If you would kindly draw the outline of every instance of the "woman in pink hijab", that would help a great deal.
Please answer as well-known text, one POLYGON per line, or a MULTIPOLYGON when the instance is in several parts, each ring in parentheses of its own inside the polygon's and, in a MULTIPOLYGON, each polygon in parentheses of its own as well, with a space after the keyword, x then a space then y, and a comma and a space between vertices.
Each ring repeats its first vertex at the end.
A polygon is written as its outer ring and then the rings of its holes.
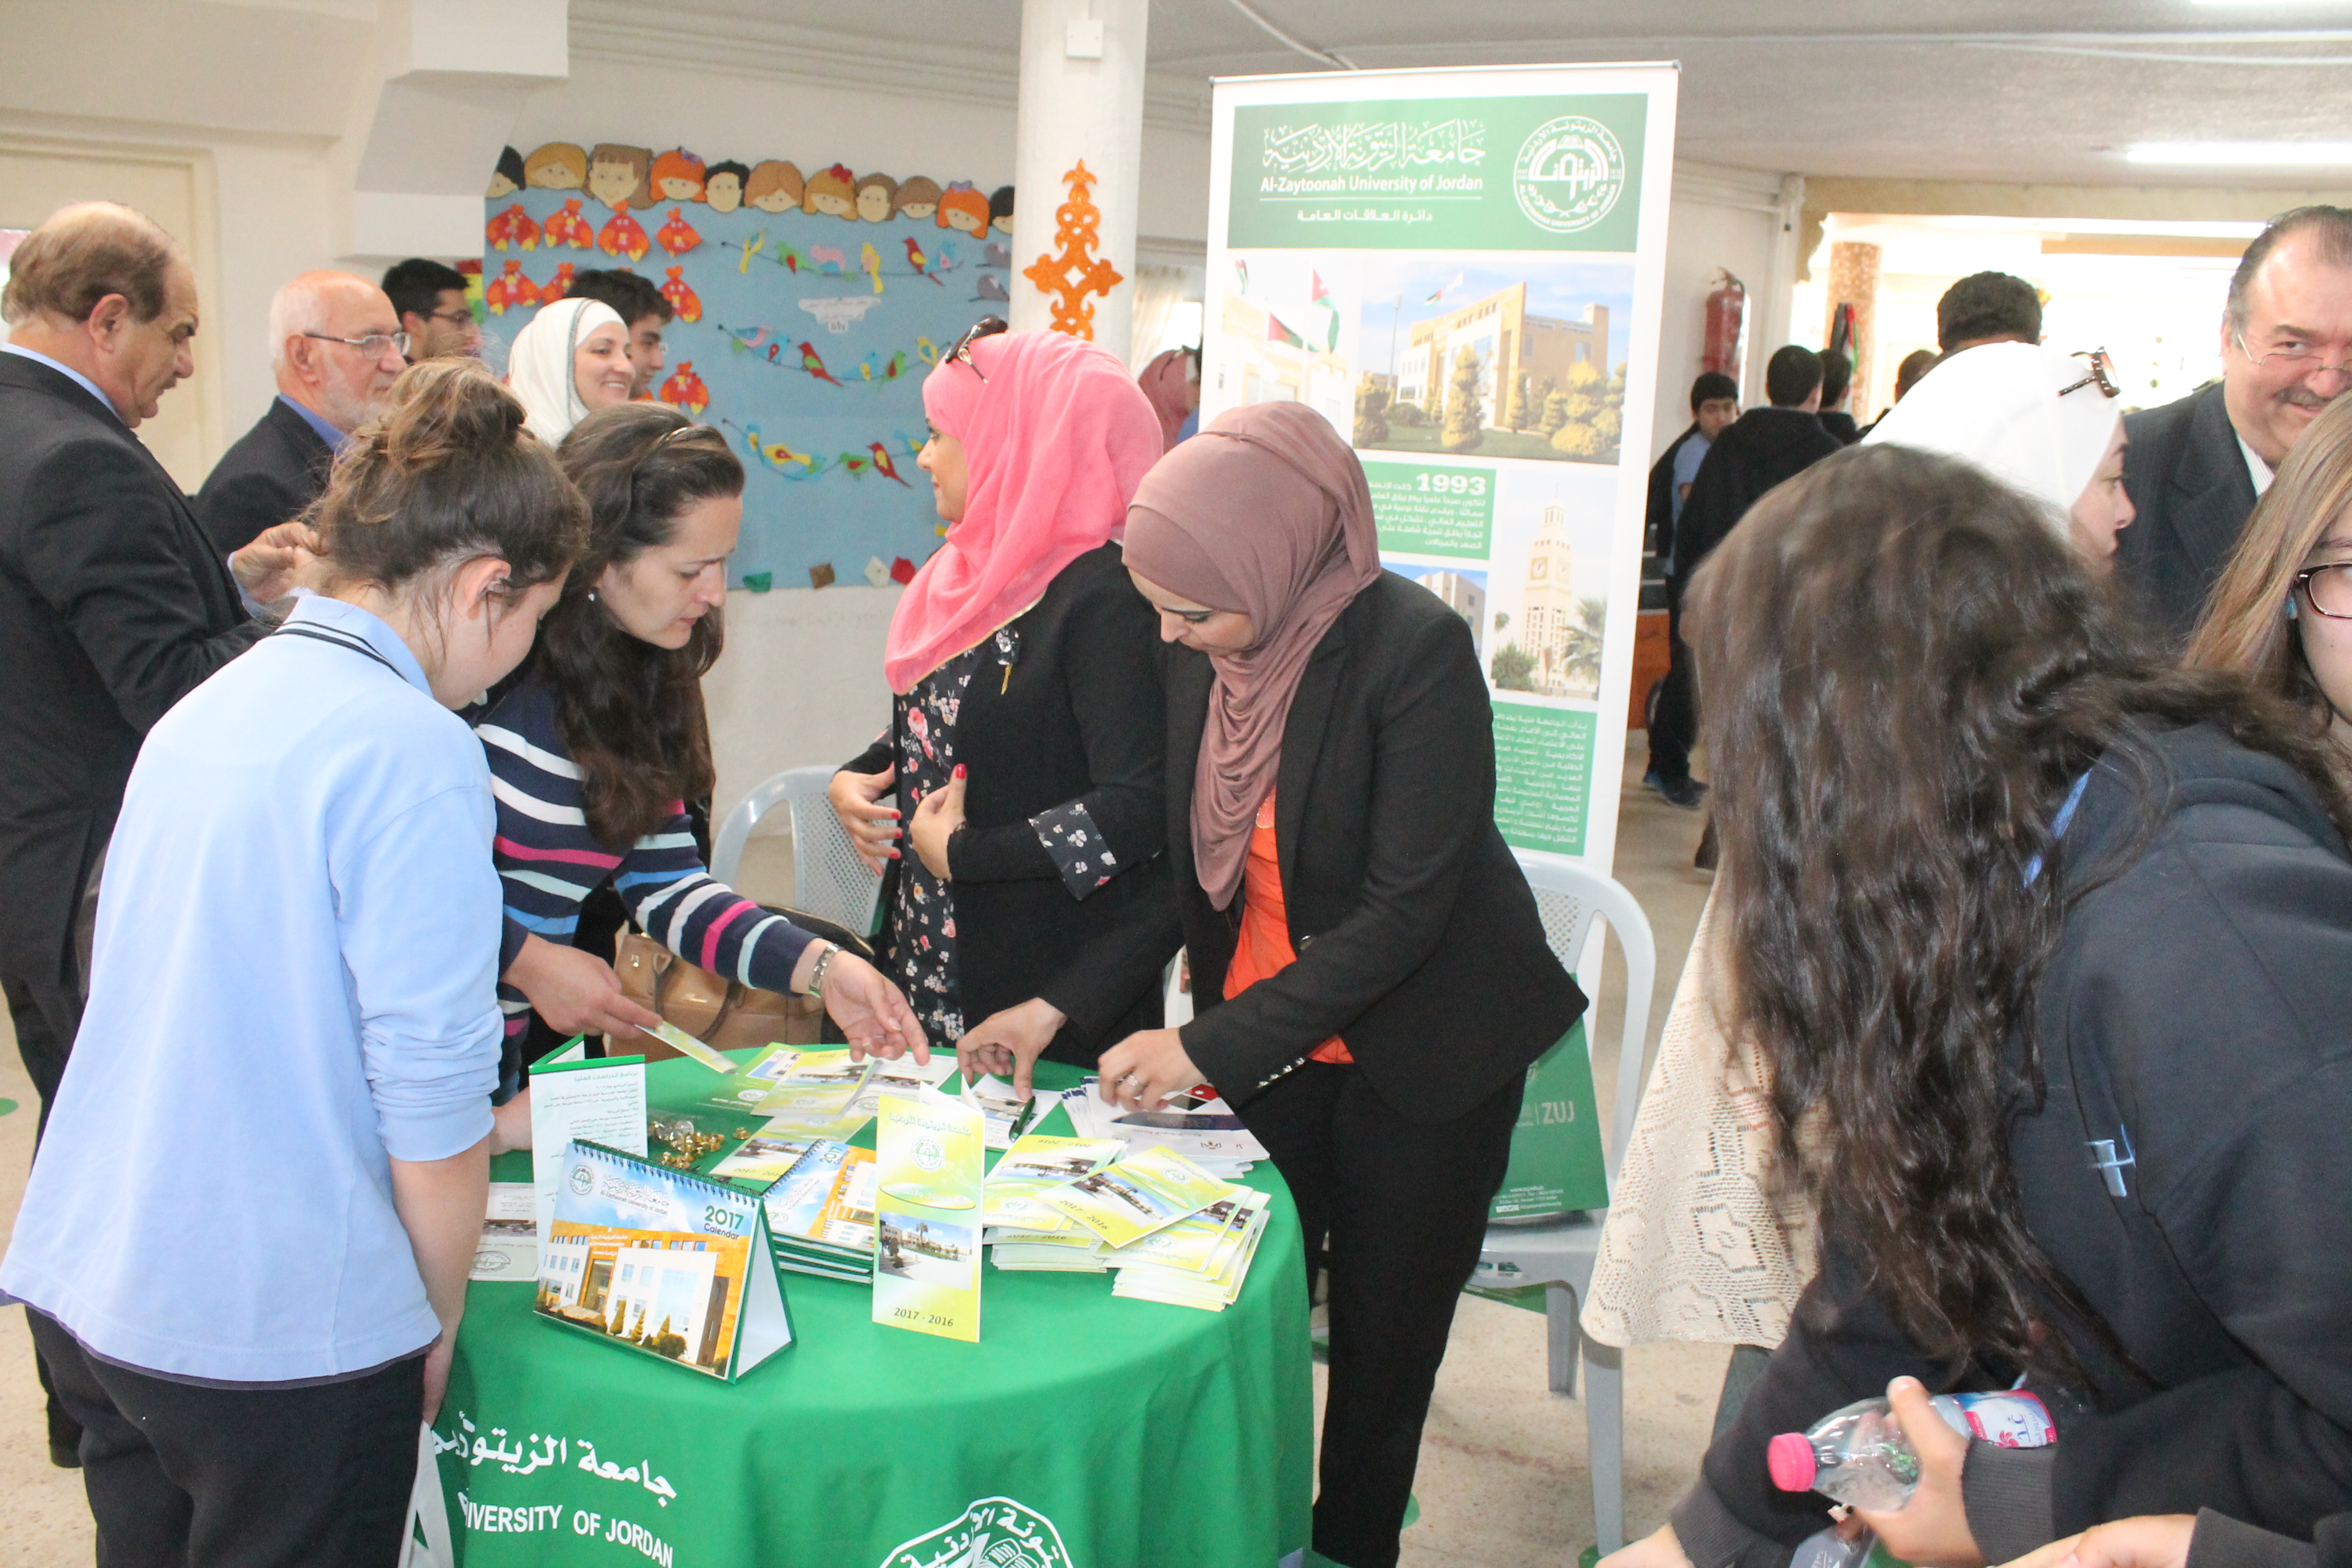
POLYGON ((1457 1296, 1475 1267, 1521 1104, 1524 1070, 1580 1016, 1586 1000, 1549 951, 1529 889, 1493 821, 1496 768, 1488 694, 1466 624, 1425 588, 1381 570, 1367 483, 1354 453, 1318 414, 1285 402, 1229 410, 1152 468, 1129 513, 1126 566, 1167 640, 1169 855, 1198 1014, 1189 1025, 1132 1035, 1101 1057, 1102 1093, 1133 1110, 1205 1080, 1222 1089, 1273 1157, 1297 1203, 1309 1268, 1328 1270, 1332 1359, 1312 1546, 1320 1558, 1353 1568, 1393 1565, 1422 1428, 1457 1296))
POLYGON ((891 727, 835 777, 830 798, 864 858, 884 877, 883 969, 902 987, 932 1044, 954 1044, 966 1072, 1006 1072, 1024 1092, 1037 1055, 1090 1066, 1106 1045, 1161 1018, 1158 962, 1134 960, 1135 931, 1166 918, 1164 725, 1150 609, 1134 597, 1117 543, 1135 489, 1162 448, 1158 419, 1121 362, 1099 347, 1053 332, 1009 333, 992 317, 939 362, 923 384, 931 435, 921 454, 948 535, 905 590, 886 643, 885 672, 894 697, 891 727))

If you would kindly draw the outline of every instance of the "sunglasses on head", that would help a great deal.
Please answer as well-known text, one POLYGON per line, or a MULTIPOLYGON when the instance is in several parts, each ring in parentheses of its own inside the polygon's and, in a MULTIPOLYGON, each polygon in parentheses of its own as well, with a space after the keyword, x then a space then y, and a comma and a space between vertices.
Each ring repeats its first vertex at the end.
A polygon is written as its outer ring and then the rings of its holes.
POLYGON ((972 370, 984 385, 988 379, 980 370, 971 353, 971 347, 977 341, 1009 331, 1009 324, 1002 318, 991 315, 981 320, 961 335, 946 356, 950 361, 959 361, 972 370))
POLYGON ((2113 399, 2120 395, 2119 388, 2110 374, 2111 361, 2106 351, 2103 348, 2069 356, 2088 360, 2091 369, 2089 374, 2059 389, 2056 395, 2061 397, 2085 387, 2095 385, 2105 397, 2113 399))

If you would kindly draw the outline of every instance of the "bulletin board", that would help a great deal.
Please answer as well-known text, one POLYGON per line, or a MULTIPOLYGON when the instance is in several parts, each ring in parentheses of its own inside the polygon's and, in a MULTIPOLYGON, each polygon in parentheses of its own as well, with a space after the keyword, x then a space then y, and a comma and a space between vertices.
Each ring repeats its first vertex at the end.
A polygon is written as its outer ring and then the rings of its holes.
POLYGON ((576 271, 626 268, 655 283, 677 313, 665 328, 666 366, 652 394, 726 434, 748 469, 743 529, 730 584, 755 591, 908 580, 943 535, 928 481, 914 462, 927 434, 919 383, 975 320, 1007 310, 1013 190, 946 181, 772 160, 707 159, 686 150, 551 142, 526 153, 506 149, 488 188, 482 276, 485 361, 503 371, 512 341, 541 307, 562 297, 576 271))

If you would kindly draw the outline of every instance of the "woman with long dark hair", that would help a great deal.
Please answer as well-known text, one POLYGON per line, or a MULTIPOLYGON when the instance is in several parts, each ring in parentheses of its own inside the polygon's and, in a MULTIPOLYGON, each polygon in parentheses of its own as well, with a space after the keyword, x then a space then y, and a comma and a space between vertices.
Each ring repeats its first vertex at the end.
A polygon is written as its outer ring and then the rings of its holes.
POLYGON ((1736 1029, 1762 1049, 1781 1152, 1822 1212, 1823 1263, 1765 1373, 1664 1530, 1612 1559, 1612 1565, 1761 1563, 1825 1525, 1821 1500, 1771 1489, 1765 1446, 1853 1400, 1890 1393, 1925 1466, 1919 1490, 1901 1511, 1864 1515, 1895 1555, 1927 1565, 1996 1563, 2108 1518, 2210 1506, 2262 1528, 2303 1535, 2352 1496, 2352 1206, 2341 1195, 2352 1096, 2352 882, 2344 801, 2307 727, 2232 677, 2168 672, 2033 501, 1969 464, 1894 446, 1836 456, 1762 501, 1693 584, 1691 634, 1706 690, 1736 1029), (1926 1411, 1924 1388, 2003 1388, 2021 1377, 2044 1396, 2059 1427, 2054 1447, 2020 1451, 1962 1439, 1926 1411))
POLYGON ((659 405, 628 404, 598 410, 578 422, 559 449, 564 471, 588 500, 591 534, 521 677, 475 725, 499 784, 496 855, 507 898, 500 999, 509 1017, 504 1090, 517 1089, 531 1011, 560 1031, 595 1028, 625 1036, 655 1019, 622 996, 609 963, 569 945, 583 900, 608 878, 641 929, 688 961, 755 987, 819 995, 853 1046, 891 1054, 924 1045, 904 997, 869 964, 731 891, 706 872, 683 804, 708 795, 714 778, 700 679, 720 655, 725 564, 740 530, 743 469, 721 435, 659 405))

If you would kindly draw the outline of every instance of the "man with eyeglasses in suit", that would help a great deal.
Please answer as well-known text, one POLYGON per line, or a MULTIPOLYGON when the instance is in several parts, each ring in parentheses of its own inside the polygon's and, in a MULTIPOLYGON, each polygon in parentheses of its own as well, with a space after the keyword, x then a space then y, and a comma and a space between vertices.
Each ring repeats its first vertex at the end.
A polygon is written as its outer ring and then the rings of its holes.
POLYGON ((270 528, 300 516, 323 490, 333 458, 356 428, 372 416, 405 364, 408 340, 385 293, 362 279, 334 270, 304 272, 280 287, 273 300, 269 318, 270 351, 278 393, 259 421, 221 457, 195 500, 198 517, 224 559, 270 528))
POLYGON ((2250 513, 2288 451, 2326 404, 2352 388, 2352 210, 2312 205, 2280 215, 2249 246, 2231 282, 2222 326, 2222 378, 2174 403, 2127 416, 2125 484, 2139 521, 2119 539, 2117 569, 2174 645, 2185 643, 2250 513))

